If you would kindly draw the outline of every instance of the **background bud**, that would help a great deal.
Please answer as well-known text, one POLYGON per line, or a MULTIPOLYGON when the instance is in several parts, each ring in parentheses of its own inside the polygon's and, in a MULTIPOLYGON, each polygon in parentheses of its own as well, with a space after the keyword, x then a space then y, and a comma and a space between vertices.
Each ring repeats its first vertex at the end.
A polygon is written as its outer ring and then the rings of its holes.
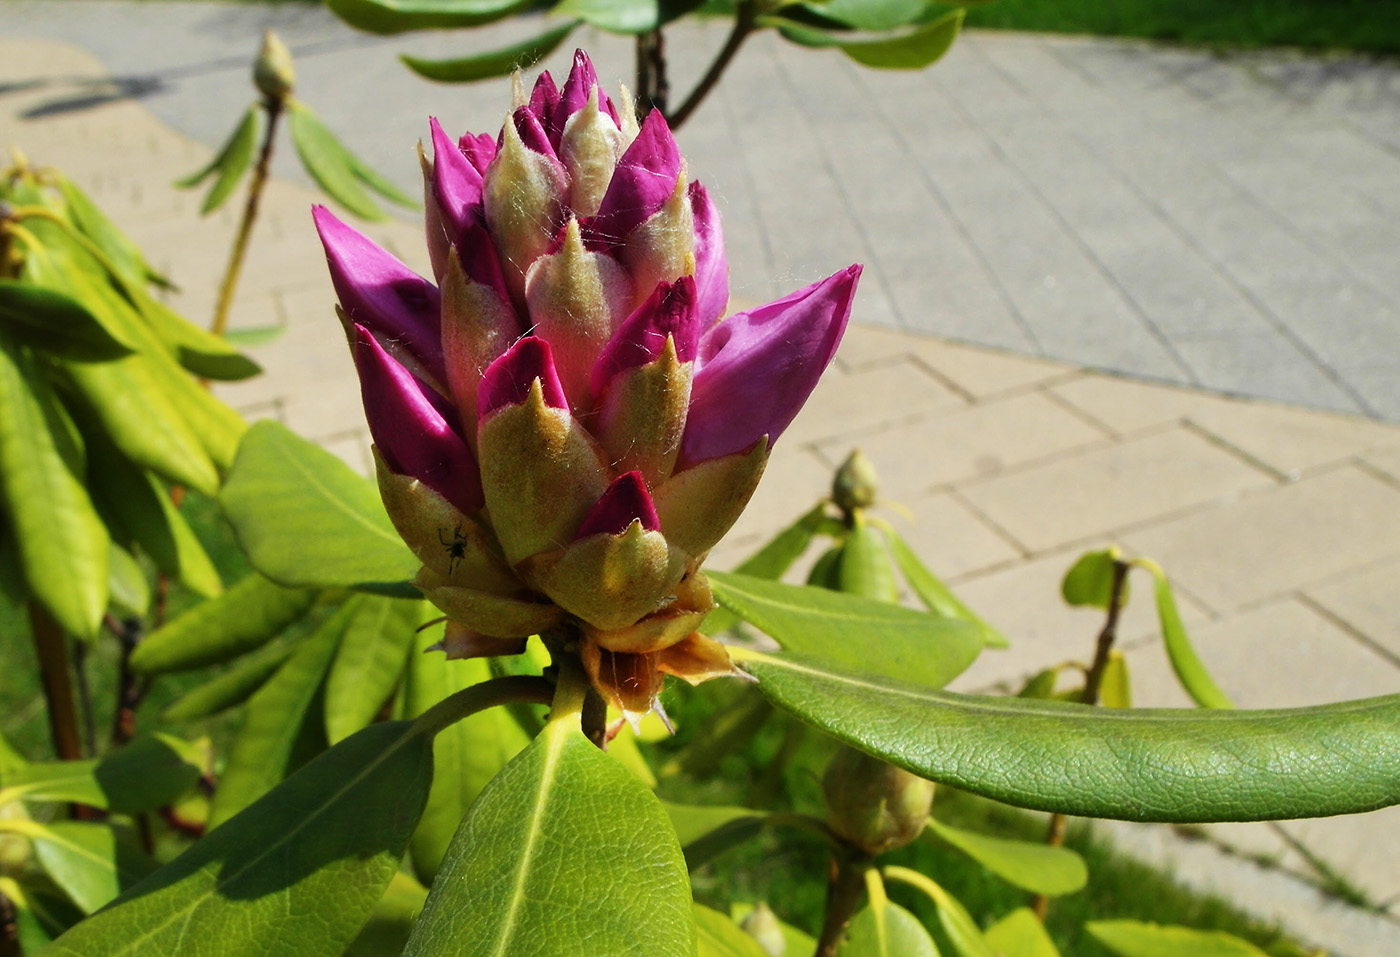
POLYGON ((827 823, 838 836, 874 856, 910 843, 920 835, 929 818, 934 792, 933 783, 843 745, 828 765, 822 783, 827 809, 827 823))
POLYGON ((264 33, 263 43, 256 61, 253 74, 255 86, 269 100, 280 102, 290 95, 295 82, 295 76, 291 52, 273 31, 269 30, 264 33))
POLYGON ((832 489, 832 498, 844 514, 849 515, 856 510, 870 507, 876 499, 877 479, 873 464, 857 449, 852 451, 840 467, 834 477, 832 489))

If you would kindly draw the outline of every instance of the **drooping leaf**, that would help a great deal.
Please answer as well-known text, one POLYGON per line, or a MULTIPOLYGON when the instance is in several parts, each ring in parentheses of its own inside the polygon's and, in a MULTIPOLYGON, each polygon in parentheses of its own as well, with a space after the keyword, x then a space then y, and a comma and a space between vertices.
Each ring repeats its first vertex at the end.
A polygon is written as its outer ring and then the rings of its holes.
POLYGON ((1181 619, 1169 580, 1159 565, 1147 559, 1138 559, 1134 563, 1147 568, 1154 576, 1154 593, 1161 631, 1171 665, 1182 687, 1199 706, 1210 708, 1233 708, 1233 703, 1215 682, 1195 652, 1181 619))
POLYGON ((838 591, 892 604, 899 600, 899 592, 890 560, 877 531, 865 521, 858 520, 847 536, 842 549, 838 569, 838 591))
POLYGON ((132 348, 115 337, 81 302, 62 292, 15 280, 0 279, 0 323, 14 341, 57 357, 93 362, 115 359, 130 354, 132 348))
POLYGON ((67 177, 55 171, 50 171, 65 201, 69 218, 81 233, 91 240, 114 266, 134 282, 149 282, 169 287, 169 281, 150 266, 133 240, 121 231, 83 191, 67 177))
MULTIPOLYGON (((1092 607, 1107 610, 1112 600, 1112 590, 1118 553, 1116 549, 1086 552, 1067 571, 1061 583, 1061 594, 1066 603, 1074 607, 1092 607)), ((1127 603, 1129 594, 1125 580, 1120 600, 1123 605, 1127 603)))
POLYGON ((318 593, 304 589, 280 587, 254 572, 213 600, 197 605, 150 634, 138 646, 131 657, 131 667, 137 672, 150 675, 192 669, 229 660, 263 645, 305 614, 315 602, 318 593))
POLYGON ((961 829, 930 819, 928 827, 930 832, 962 851, 993 873, 1012 884, 1033 893, 1054 896, 1072 893, 1082 888, 1087 882, 1087 869, 1079 855, 1066 848, 991 836, 961 829))
POLYGON ((154 734, 139 737, 103 758, 77 761, 32 763, 14 771, 1 782, 8 798, 21 797, 28 801, 75 802, 118 813, 133 814, 152 810, 170 802, 194 784, 204 771, 204 757, 195 746, 168 735, 154 734))
POLYGON ((354 472, 338 458, 272 421, 261 421, 250 428, 219 498, 239 541, 254 566, 266 576, 288 587, 347 587, 369 583, 403 583, 415 575, 419 566, 390 523, 374 485, 354 472))
POLYGON ((149 609, 151 598, 150 588, 143 570, 132 555, 115 543, 109 543, 109 600, 118 614, 123 617, 144 617, 149 609))
POLYGON ((577 718, 557 718, 489 784, 472 807, 453 841, 404 957, 467 957, 508 954, 549 954, 553 957, 627 957, 694 953, 696 945, 689 884, 681 852, 661 805, 643 784, 592 745, 579 730, 577 718))
POLYGON ((859 30, 878 32, 888 31, 917 22, 928 13, 932 5, 926 0, 826 0, 822 2, 812 2, 801 3, 803 8, 822 17, 859 30))
POLYGON ((163 720, 175 723, 193 722, 214 715, 242 703, 267 681, 293 651, 292 645, 271 645, 257 650, 240 658, 228 669, 214 678, 186 692, 164 709, 161 715, 163 720))
POLYGON ((726 915, 697 904, 693 911, 697 934, 698 957, 769 957, 768 952, 755 940, 726 915))
POLYGON ((136 847, 132 838, 110 823, 82 821, 57 821, 45 825, 29 821, 25 829, 33 843, 37 860, 49 877, 86 913, 91 913, 106 905, 122 891, 155 870, 158 865, 136 847))
POLYGON ((219 381, 240 381, 259 374, 262 370, 258 364, 241 353, 229 339, 215 335, 184 318, 158 300, 139 291, 133 298, 141 316, 184 369, 203 378, 219 381))
POLYGON ((288 118, 294 144, 304 166, 323 191, 335 201, 361 219, 375 221, 385 219, 384 215, 363 187, 353 168, 349 152, 311 110, 305 104, 291 99, 288 103, 288 118))
POLYGON ((405 54, 399 58, 412 70, 427 79, 447 83, 471 82, 492 77, 508 75, 517 69, 527 69, 556 49, 581 21, 571 20, 536 36, 500 49, 471 56, 446 60, 427 60, 405 54))
POLYGON ((1160 925, 1129 920, 1103 920, 1086 922, 1085 928, 1104 946, 1121 957, 1240 957, 1266 957, 1265 952, 1246 941, 1224 932, 1216 931, 1202 931, 1184 927, 1160 925))
POLYGON ((975 921, 960 902, 937 883, 923 874, 903 867, 889 867, 882 870, 886 878, 901 880, 925 893, 935 904, 943 930, 958 957, 999 957, 990 948, 975 921))
POLYGON ((45 957, 134 957, 184 953, 182 942, 199 941, 199 957, 337 957, 360 929, 395 872, 426 795, 432 771, 430 733, 403 721, 373 725, 329 750, 269 794, 123 894, 113 905, 72 929, 45 951, 45 957))
POLYGON ((334 743, 370 723, 398 684, 404 670, 406 657, 423 614, 423 602, 362 595, 342 638, 327 679, 325 720, 328 739, 334 743))
POLYGON ((759 680, 759 688, 772 702, 845 742, 924 777, 1014 805, 1081 816, 1164 822, 1194 822, 1287 819, 1361 812, 1395 804, 1400 797, 1400 695, 1303 708, 1253 711, 1096 708, 1050 701, 954 694, 790 655, 762 655, 730 649, 759 680))
POLYGON ((243 115, 237 127, 212 160, 205 167, 173 183, 177 188, 192 188, 210 176, 217 173, 215 181, 201 206, 201 215, 206 215, 218 208, 232 193, 251 163, 261 125, 261 115, 259 107, 254 103, 243 115))
POLYGON ((798 587, 729 573, 709 572, 709 579, 717 602, 773 637, 785 650, 811 655, 853 668, 899 677, 931 687, 941 687, 965 670, 981 650, 981 630, 964 622, 940 618, 896 605, 811 587, 798 587))
POLYGON ((1062 957, 1041 922, 1029 908, 1019 908, 1003 918, 984 932, 984 936, 991 949, 1000 957, 1062 957))
POLYGON ((838 952, 838 957, 938 957, 938 951, 928 932, 913 914, 896 904, 883 900, 880 907, 868 906, 857 913, 850 923, 846 938, 838 952))
POLYGON ((809 571, 806 585, 839 592, 839 575, 841 555, 844 547, 844 542, 837 542, 822 553, 809 571))
POLYGON ((817 30, 790 20, 778 18, 763 18, 759 21, 765 25, 776 26, 785 38, 800 45, 812 47, 838 47, 850 58, 863 65, 875 68, 916 70, 925 68, 940 59, 950 48, 961 28, 964 12, 959 8, 909 31, 890 38, 867 40, 848 40, 840 34, 817 30))
POLYGON ((951 589, 932 573, 907 543, 888 524, 881 524, 889 543, 891 554, 909 586, 928 610, 940 616, 969 622, 978 625, 983 631, 985 645, 989 647, 1008 648, 1010 643, 1005 636, 960 600, 951 589))
POLYGON ((424 29, 446 29, 478 26, 501 19, 530 5, 531 0, 327 0, 329 9, 347 24, 364 31, 384 35, 424 29))

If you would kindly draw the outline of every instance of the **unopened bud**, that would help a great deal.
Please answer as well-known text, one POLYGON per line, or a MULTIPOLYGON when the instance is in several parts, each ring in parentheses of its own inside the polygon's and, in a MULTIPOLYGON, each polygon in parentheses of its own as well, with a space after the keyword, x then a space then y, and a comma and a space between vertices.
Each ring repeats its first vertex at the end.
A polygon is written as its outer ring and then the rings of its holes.
POLYGON ((842 747, 829 764, 823 778, 823 791, 827 807, 827 823, 838 836, 872 855, 878 855, 905 845, 917 838, 928 822, 935 784, 849 747, 842 747))
POLYGON ((264 35, 262 46, 255 64, 253 73, 255 86, 270 101, 281 102, 291 93, 295 82, 295 76, 291 52, 275 33, 268 29, 264 35))
POLYGON ((832 498, 843 513, 848 515, 857 509, 867 508, 875 502, 877 491, 877 477, 873 465, 860 449, 852 451, 837 471, 832 485, 832 498))
POLYGON ((765 902, 759 902, 755 907, 741 922, 741 927, 748 935, 756 940, 761 948, 771 957, 785 957, 787 949, 787 942, 781 926, 776 916, 765 902))

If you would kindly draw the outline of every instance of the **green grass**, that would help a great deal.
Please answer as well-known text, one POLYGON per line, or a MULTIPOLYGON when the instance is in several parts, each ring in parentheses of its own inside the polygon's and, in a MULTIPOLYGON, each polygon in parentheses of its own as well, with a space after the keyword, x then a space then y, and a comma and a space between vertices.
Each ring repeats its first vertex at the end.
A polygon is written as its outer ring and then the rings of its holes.
POLYGON ((1247 49, 1274 46, 1289 46, 1320 50, 1340 49, 1383 54, 1400 54, 1400 0, 1134 0, 996 0, 968 7, 965 23, 970 27, 1147 38, 1216 47, 1247 49))

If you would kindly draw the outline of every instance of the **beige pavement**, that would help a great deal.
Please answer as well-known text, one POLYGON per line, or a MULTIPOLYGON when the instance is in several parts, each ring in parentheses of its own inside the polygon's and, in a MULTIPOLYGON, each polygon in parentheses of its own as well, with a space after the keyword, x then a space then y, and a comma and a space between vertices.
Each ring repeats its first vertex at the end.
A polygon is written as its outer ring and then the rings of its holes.
MULTIPOLYGON (((1005 689, 1039 667, 1090 654, 1097 615, 1065 608, 1058 597, 1058 578, 1081 551, 1113 542, 1158 560, 1172 576, 1199 650, 1228 693, 1243 706, 1297 705, 1400 691, 1400 427, 1114 378, 1065 366, 854 324, 824 384, 778 447, 754 504, 712 562, 727 568, 824 494, 832 468, 855 446, 864 449, 880 472, 885 496, 909 509, 912 519, 888 514, 939 575, 1013 639, 1013 650, 986 654, 957 687, 1005 689)), ((197 322, 207 322, 234 221, 235 203, 208 220, 198 218, 199 194, 174 191, 169 182, 206 161, 209 150, 167 129, 139 104, 120 99, 27 120, 22 114, 45 103, 104 92, 103 66, 81 50, 61 43, 0 39, 0 148, 21 147, 34 163, 63 168, 183 287, 172 303, 197 322)), ((332 311, 332 293, 307 209, 317 196, 299 187, 272 183, 234 313, 235 327, 285 326, 276 343, 251 350, 267 373, 219 393, 250 417, 275 417, 367 471, 367 444, 353 371, 332 311)), ((1341 955, 1388 957, 1400 952, 1400 925, 1351 910, 1157 827, 1152 833, 1122 830, 1123 839, 1185 866, 1256 910, 1341 955)), ((1400 899, 1400 869, 1394 864, 1400 811, 1324 821, 1210 828, 1215 837, 1305 875, 1310 869, 1287 841, 1301 840, 1380 903, 1400 899)), ((1135 676, 1138 705, 1185 705, 1164 664, 1145 581, 1140 579, 1122 630, 1135 676)), ((427 270, 418 229, 392 222, 367 231, 411 264, 427 270)))

